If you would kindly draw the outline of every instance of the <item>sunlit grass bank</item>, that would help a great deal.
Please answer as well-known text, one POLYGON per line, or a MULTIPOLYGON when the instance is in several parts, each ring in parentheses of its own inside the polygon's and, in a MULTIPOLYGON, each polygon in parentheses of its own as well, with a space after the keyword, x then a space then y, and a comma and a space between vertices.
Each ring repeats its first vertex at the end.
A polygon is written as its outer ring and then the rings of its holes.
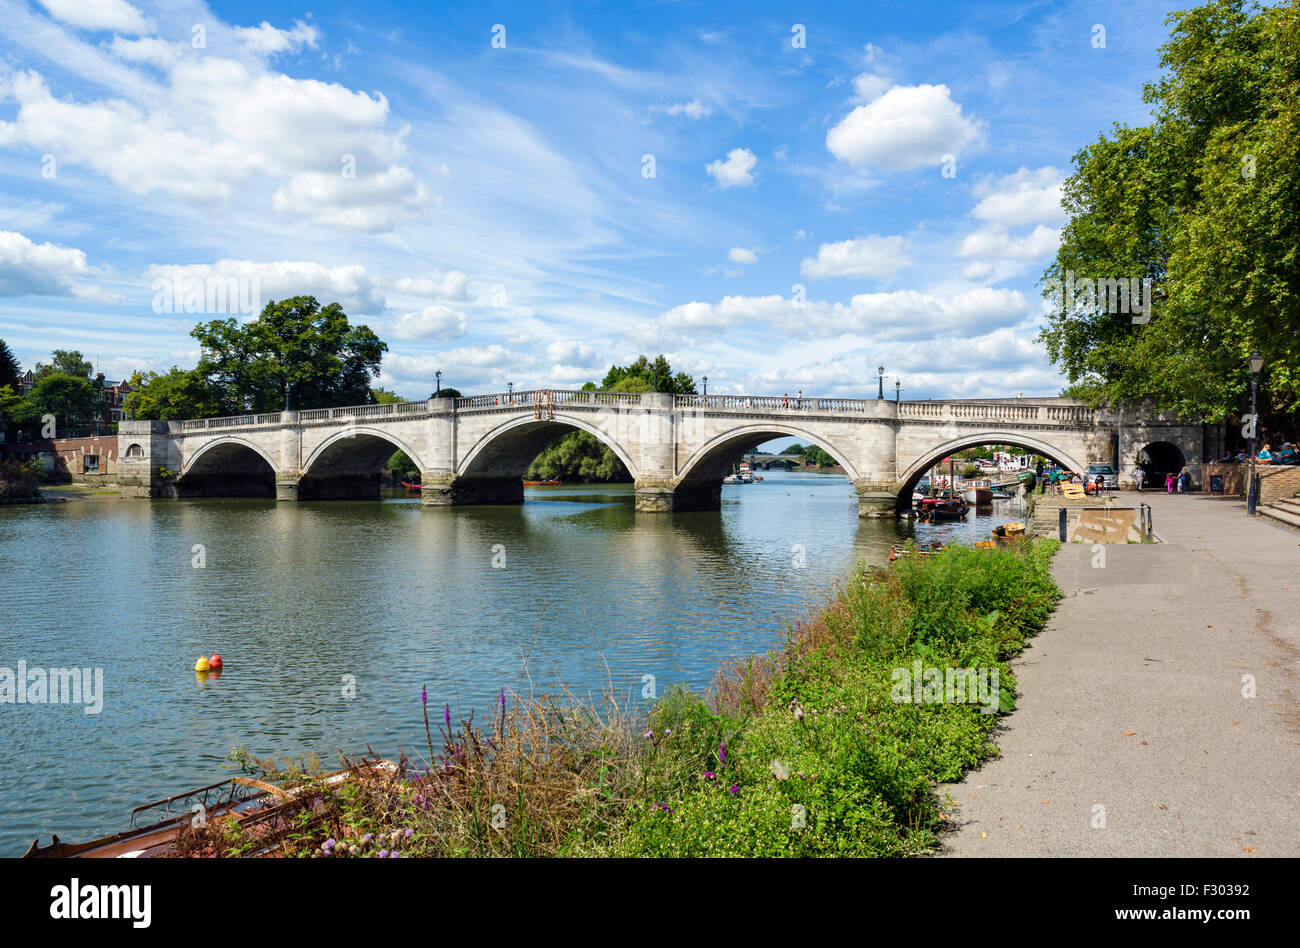
POLYGON ((601 706, 551 696, 526 700, 503 693, 495 707, 480 721, 456 721, 448 708, 426 708, 428 764, 402 759, 395 773, 352 777, 325 791, 309 768, 287 770, 235 754, 242 766, 296 791, 297 812, 249 831, 218 823, 186 841, 188 851, 230 855, 260 852, 323 858, 366 856, 902 856, 931 852, 943 827, 943 803, 938 788, 997 751, 989 739, 999 715, 1013 709, 1014 679, 1006 663, 1045 622, 1060 595, 1049 573, 1057 542, 1046 539, 999 549, 950 548, 935 557, 906 556, 888 570, 861 569, 818 614, 796 622, 783 649, 721 669, 706 697, 675 688, 651 702, 648 718, 606 696, 601 706), (953 690, 951 669, 971 669, 986 687, 953 690))

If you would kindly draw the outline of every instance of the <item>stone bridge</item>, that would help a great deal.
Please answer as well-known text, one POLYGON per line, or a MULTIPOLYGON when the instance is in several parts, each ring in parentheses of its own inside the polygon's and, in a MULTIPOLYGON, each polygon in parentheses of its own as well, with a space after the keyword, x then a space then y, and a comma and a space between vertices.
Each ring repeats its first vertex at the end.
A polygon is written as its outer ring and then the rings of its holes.
POLYGON ((1147 406, 1094 410, 1070 398, 927 401, 904 401, 726 395, 674 395, 552 390, 168 422, 132 421, 119 424, 119 482, 124 493, 136 496, 274 496, 283 501, 378 498, 381 468, 396 448, 404 451, 421 470, 425 505, 521 503, 523 474, 541 450, 568 431, 583 430, 610 447, 634 479, 638 511, 719 509, 722 479, 735 459, 767 441, 787 435, 820 447, 837 460, 855 486, 862 516, 886 515, 909 504, 913 485, 932 465, 956 451, 982 444, 1014 444, 1078 471, 1095 462, 1118 463, 1122 483, 1130 483, 1137 453, 1145 447, 1186 463, 1199 482, 1201 459, 1217 456, 1223 431, 1155 412, 1147 406))

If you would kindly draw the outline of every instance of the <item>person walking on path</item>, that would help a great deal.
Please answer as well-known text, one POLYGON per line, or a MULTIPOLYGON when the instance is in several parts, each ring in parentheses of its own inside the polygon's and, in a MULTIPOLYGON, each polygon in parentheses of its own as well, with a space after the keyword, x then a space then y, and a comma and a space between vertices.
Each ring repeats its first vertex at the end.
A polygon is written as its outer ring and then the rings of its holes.
POLYGON ((1185 465, 1181 471, 1178 478, 1178 492, 1181 494, 1187 494, 1190 490, 1190 474, 1188 469, 1185 465))
POLYGON ((1171 472, 1167 474, 1165 484, 1167 493, 1172 494, 1174 493, 1174 487, 1175 481, 1173 473, 1171 472))
POLYGON ((1140 466, 1135 468, 1134 476, 1136 488, 1138 492, 1142 492, 1145 478, 1145 470, 1140 466))

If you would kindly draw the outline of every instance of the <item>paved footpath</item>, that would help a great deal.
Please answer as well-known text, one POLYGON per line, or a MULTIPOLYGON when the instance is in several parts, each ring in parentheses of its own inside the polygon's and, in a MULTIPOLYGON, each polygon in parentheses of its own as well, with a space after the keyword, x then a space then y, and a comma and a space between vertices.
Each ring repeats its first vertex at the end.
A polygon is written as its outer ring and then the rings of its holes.
MULTIPOLYGON (((1183 497, 1147 492, 1159 545, 1106 545, 1104 568, 1095 568, 1092 545, 1068 544, 1055 557, 1054 575, 1065 596, 1047 627, 1014 664, 1018 682, 1017 708, 993 736, 1002 753, 945 790, 956 804, 941 856, 1300 856, 1300 531, 1246 516, 1240 500, 1196 495, 1183 497), (1243 676, 1253 676, 1256 698, 1243 698, 1243 676)), ((1126 491, 1119 503, 1133 503, 1138 495, 1126 491)))

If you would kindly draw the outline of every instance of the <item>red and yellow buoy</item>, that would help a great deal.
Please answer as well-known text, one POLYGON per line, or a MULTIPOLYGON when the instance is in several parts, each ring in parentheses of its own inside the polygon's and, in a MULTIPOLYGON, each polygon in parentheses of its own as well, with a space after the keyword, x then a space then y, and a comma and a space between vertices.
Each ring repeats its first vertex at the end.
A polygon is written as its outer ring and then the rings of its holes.
POLYGON ((195 672, 208 672, 211 667, 210 663, 206 656, 201 655, 195 664, 194 668, 195 672))
POLYGON ((218 653, 214 653, 211 657, 208 663, 211 670, 220 670, 223 666, 223 662, 220 655, 218 653))

